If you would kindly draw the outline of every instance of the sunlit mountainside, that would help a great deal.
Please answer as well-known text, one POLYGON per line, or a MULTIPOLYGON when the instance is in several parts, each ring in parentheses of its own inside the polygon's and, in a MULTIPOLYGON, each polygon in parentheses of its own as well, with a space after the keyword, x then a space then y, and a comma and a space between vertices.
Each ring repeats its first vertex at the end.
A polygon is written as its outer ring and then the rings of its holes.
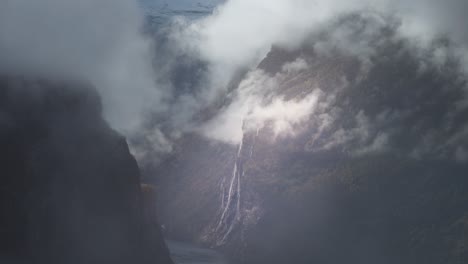
MULTIPOLYGON (((333 38, 333 31, 359 18, 364 28, 356 28, 357 36, 364 33, 372 20, 351 16, 322 37, 299 48, 288 50, 274 47, 255 69, 245 73, 212 120, 221 125, 218 143, 194 134, 181 137, 176 144, 173 153, 154 171, 158 184, 165 187, 161 194, 161 220, 166 226, 170 237, 197 242, 226 250, 233 258, 250 263, 338 263, 343 262, 360 263, 458 263, 467 257, 468 251, 464 243, 468 223, 466 205, 468 199, 463 190, 468 187, 465 158, 467 109, 456 107, 463 103, 466 81, 460 78, 460 69, 455 60, 447 59, 442 65, 435 62, 430 52, 416 54, 404 39, 397 40, 391 28, 385 27, 373 32, 371 38, 382 43, 370 54, 348 53, 335 49, 319 50, 333 38)), ((433 49, 451 45, 441 40, 433 49)))

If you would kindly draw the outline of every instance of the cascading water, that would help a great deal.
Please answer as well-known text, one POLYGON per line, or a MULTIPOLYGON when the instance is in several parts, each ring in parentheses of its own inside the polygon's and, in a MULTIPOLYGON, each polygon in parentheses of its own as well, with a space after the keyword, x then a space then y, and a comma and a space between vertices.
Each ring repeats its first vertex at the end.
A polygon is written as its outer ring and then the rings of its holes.
POLYGON ((251 191, 246 185, 244 164, 252 158, 259 131, 253 134, 246 132, 242 137, 236 151, 232 172, 223 176, 220 181, 220 207, 218 211, 218 216, 204 239, 212 242, 216 246, 221 246, 227 243, 230 236, 234 234, 234 229, 240 231, 240 239, 243 240, 245 228, 247 228, 246 221, 250 223, 254 214, 258 213, 258 205, 251 200, 251 191))
POLYGON ((235 227, 241 220, 241 202, 242 180, 244 174, 242 156, 244 142, 244 138, 242 138, 238 148, 233 170, 229 180, 224 176, 221 182, 221 205, 220 212, 221 212, 219 220, 215 229, 216 241, 216 245, 220 246, 225 243, 230 234, 235 227))

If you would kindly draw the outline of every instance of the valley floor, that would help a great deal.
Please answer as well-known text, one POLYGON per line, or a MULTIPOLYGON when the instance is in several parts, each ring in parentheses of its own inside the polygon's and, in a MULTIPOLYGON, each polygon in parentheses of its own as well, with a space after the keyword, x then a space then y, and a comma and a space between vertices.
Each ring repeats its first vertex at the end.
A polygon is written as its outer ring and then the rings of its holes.
POLYGON ((202 248, 189 244, 180 242, 172 241, 166 241, 170 251, 172 258, 176 264, 229 264, 222 255, 214 250, 210 249, 202 248))

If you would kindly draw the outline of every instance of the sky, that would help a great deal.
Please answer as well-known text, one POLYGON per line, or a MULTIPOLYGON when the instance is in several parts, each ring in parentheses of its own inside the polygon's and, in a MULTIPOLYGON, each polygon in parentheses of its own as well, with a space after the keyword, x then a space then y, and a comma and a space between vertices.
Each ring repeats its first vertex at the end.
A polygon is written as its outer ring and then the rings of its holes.
POLYGON ((176 0, 172 1, 160 0, 138 0, 143 9, 148 9, 151 11, 160 12, 165 9, 168 10, 173 10, 180 11, 187 10, 202 11, 208 9, 212 9, 218 5, 224 2, 224 0, 176 0))

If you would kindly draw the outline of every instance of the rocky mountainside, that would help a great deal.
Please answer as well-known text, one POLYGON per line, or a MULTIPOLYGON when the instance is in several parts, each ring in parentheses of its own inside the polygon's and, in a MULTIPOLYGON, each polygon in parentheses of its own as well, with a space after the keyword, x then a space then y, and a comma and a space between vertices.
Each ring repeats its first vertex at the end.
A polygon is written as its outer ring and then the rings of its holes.
MULTIPOLYGON (((204 243, 228 252, 235 259, 243 263, 463 263, 468 262, 468 186, 467 123, 468 111, 463 102, 466 97, 466 81, 461 77, 459 65, 452 59, 435 63, 431 52, 417 54, 406 41, 397 39, 387 28, 375 40, 382 44, 369 55, 343 53, 339 49, 319 50, 320 45, 308 45, 292 50, 273 48, 257 69, 246 74, 231 99, 219 112, 228 112, 251 98, 245 94, 252 93, 266 106, 259 110, 254 108, 243 118, 241 140, 231 144, 211 140, 196 134, 185 136, 176 144, 173 154, 156 169, 159 186, 164 186, 160 201, 161 220, 166 226, 170 237, 204 243), (289 108, 299 115, 300 109, 307 109, 307 116, 286 116, 289 108), (270 105, 283 107, 272 116, 266 110, 270 105), (261 114, 261 122, 255 111, 261 114)), ((443 49, 447 43, 441 42, 431 49, 443 49)))
POLYGON ((108 264, 149 263, 168 264, 172 263, 157 224, 145 214, 140 187, 140 174, 136 161, 130 153, 125 139, 110 128, 101 116, 101 103, 98 94, 88 85, 78 82, 48 81, 44 80, 2 76, 0 81, 0 178, 2 182, 0 188, 0 263, 7 263, 108 264))

